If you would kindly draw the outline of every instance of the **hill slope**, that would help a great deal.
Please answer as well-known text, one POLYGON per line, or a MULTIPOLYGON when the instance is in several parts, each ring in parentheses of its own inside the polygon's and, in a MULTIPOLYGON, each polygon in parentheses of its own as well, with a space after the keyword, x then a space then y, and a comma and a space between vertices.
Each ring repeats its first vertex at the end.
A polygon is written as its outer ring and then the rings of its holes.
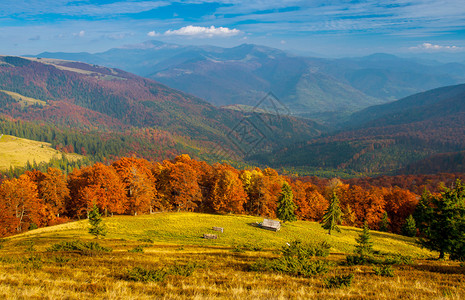
MULTIPOLYGON (((299 139, 303 140, 319 134, 322 127, 311 121, 301 120, 285 115, 250 113, 220 109, 200 99, 169 88, 159 83, 119 70, 75 62, 52 59, 29 59, 17 57, 3 56, 0 60, 0 90, 7 91, 0 93, 0 113, 23 120, 45 122, 60 127, 64 127, 82 131, 115 132, 119 135, 124 131, 133 136, 135 131, 144 137, 151 148, 161 142, 161 146, 171 145, 171 150, 193 153, 197 155, 202 152, 208 155, 219 145, 239 157, 245 156, 237 141, 239 132, 234 130, 241 124, 248 123, 253 130, 248 131, 251 137, 262 142, 261 149, 270 149, 299 139), (11 95, 19 95, 40 101, 40 105, 21 106, 11 95)), ((133 152, 147 146, 139 144, 133 146, 133 152)), ((119 156, 125 153, 112 153, 119 156)))
MULTIPOLYGON (((362 229, 341 226, 342 232, 327 236, 327 230, 323 229, 319 223, 304 221, 300 221, 284 224, 279 232, 275 232, 256 227, 256 222, 262 222, 263 218, 259 217, 240 215, 216 215, 197 213, 158 213, 153 215, 131 216, 117 216, 103 219, 108 229, 107 238, 113 240, 124 239, 130 241, 136 241, 140 239, 150 239, 157 243, 166 244, 232 247, 239 245, 252 244, 265 249, 279 249, 287 242, 305 237, 316 243, 326 241, 332 245, 331 252, 342 253, 351 253, 355 245, 355 239, 362 229), (215 240, 207 240, 202 238, 203 233, 216 233, 219 237, 215 240), (212 230, 213 226, 224 228, 224 234, 212 230)), ((8 238, 13 240, 32 239, 42 240, 41 243, 80 237, 88 239, 93 237, 87 233, 88 220, 81 221, 43 228, 8 238)), ((423 257, 433 255, 430 251, 423 249, 416 245, 414 239, 389 233, 372 231, 372 236, 377 250, 387 253, 409 253, 409 255, 423 257)), ((38 247, 46 246, 38 243, 38 247)))
POLYGON ((446 156, 434 156, 443 153, 463 151, 465 147, 464 137, 465 127, 465 85, 456 85, 441 88, 418 94, 391 103, 373 107, 354 114, 352 118, 352 123, 357 129, 348 130, 323 138, 300 144, 264 157, 256 157, 272 163, 299 166, 323 167, 338 169, 347 169, 370 173, 403 172, 424 172, 428 173, 437 172, 451 172, 462 170, 462 167, 453 167, 453 163, 460 163, 462 157, 459 153, 446 156), (426 159, 417 166, 413 163, 426 159), (428 169, 427 164, 432 164, 428 169))
POLYGON ((50 143, 41 142, 19 138, 12 136, 0 134, 0 171, 8 169, 11 167, 24 167, 28 162, 32 164, 34 162, 38 163, 50 161, 53 158, 60 158, 64 154, 68 160, 75 160, 83 157, 76 154, 65 154, 50 147, 50 143))
POLYGON ((395 277, 382 277, 375 275, 373 265, 345 265, 345 256, 334 252, 327 257, 310 257, 306 263, 311 270, 302 274, 265 269, 281 257, 279 249, 296 237, 311 243, 326 240, 333 244, 333 251, 352 252, 355 238, 361 230, 353 228, 342 228, 342 232, 330 236, 316 223, 298 222, 287 224, 278 232, 270 232, 249 225, 261 219, 254 217, 228 215, 224 216, 187 213, 172 213, 147 216, 105 218, 110 237, 97 240, 87 233, 87 220, 35 230, 0 241, 0 297, 9 298, 138 299, 168 298, 185 299, 199 298, 240 299, 275 298, 336 299, 343 295, 352 298, 374 299, 437 298, 443 297, 444 291, 461 299, 465 293, 462 282, 465 276, 458 262, 445 261, 439 262, 427 259, 431 254, 416 246, 413 239, 373 231, 374 250, 380 251, 378 258, 389 263, 387 267, 395 277), (336 276, 352 277, 351 284, 345 287, 328 286, 324 283, 336 276), (202 239, 200 234, 210 232, 211 226, 224 226, 224 233, 214 232, 219 235, 217 240, 202 239), (99 245, 112 248, 112 252, 98 251, 99 245), (64 250, 61 246, 75 246, 74 250, 64 250))

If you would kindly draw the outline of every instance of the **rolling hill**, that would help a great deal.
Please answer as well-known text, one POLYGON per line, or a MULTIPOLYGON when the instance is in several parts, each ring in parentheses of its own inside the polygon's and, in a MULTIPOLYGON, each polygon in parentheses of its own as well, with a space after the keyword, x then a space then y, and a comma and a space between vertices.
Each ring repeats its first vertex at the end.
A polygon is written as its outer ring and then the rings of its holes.
POLYGON ((349 124, 354 127, 329 136, 298 144, 270 155, 257 156, 256 159, 274 165, 303 166, 316 168, 320 167, 371 173, 420 173, 455 172, 463 170, 461 152, 465 147, 464 137, 465 127, 465 84, 445 87, 413 95, 388 104, 371 107, 354 114, 349 124))
MULTIPOLYGON (((1 56, 0 64, 0 113, 16 119, 43 123, 84 133, 100 132, 104 141, 119 135, 124 143, 124 134, 129 142, 133 136, 139 136, 143 141, 130 146, 129 153, 142 152, 148 147, 155 148, 168 148, 171 153, 187 152, 195 156, 210 155, 219 147, 230 156, 240 159, 247 153, 254 150, 270 150, 277 146, 319 135, 325 128, 309 120, 299 120, 293 117, 278 113, 248 112, 220 109, 200 99, 169 88, 159 83, 119 70, 76 62, 53 59, 1 56), (24 101, 34 99, 38 102, 26 106, 18 101, 19 97, 24 101), (245 135, 254 142, 244 142, 245 135)), ((127 153, 113 153, 113 155, 123 155, 127 153)), ((82 147, 74 147, 78 152, 82 147)), ((266 106, 274 103, 261 103, 266 106)))
POLYGON ((440 298, 445 291, 460 298, 465 292, 461 283, 463 271, 458 262, 430 260, 433 254, 417 246, 414 239, 381 232, 372 231, 372 240, 379 259, 388 261, 393 277, 382 277, 375 275, 373 265, 347 265, 345 255, 352 253, 360 229, 342 226, 342 232, 329 236, 320 224, 300 221, 287 224, 277 233, 250 226, 261 219, 257 217, 233 215, 211 215, 191 213, 161 213, 152 215, 103 218, 109 233, 107 237, 98 240, 87 233, 88 221, 84 220, 35 230, 0 240, 0 297, 31 298, 73 298, 77 299, 132 298, 142 299, 165 298, 189 299, 194 298, 229 298, 252 299, 267 297, 335 299, 343 295, 354 298, 379 299, 405 298, 413 295, 419 298, 440 298), (313 275, 294 275, 279 271, 265 270, 259 267, 280 257, 280 249, 296 238, 306 237, 306 242, 316 245, 323 240, 331 244, 330 256, 309 258, 317 267, 313 275), (325 283, 329 278, 349 274, 353 277, 352 284, 343 288, 328 287, 325 283), (211 226, 224 226, 224 233, 215 232, 219 239, 210 240, 202 239, 202 233, 212 233, 211 226))
POLYGON ((42 142, 19 138, 12 136, 0 134, 0 171, 3 171, 12 167, 24 167, 28 162, 32 164, 34 163, 48 162, 53 158, 60 158, 64 154, 68 160, 74 160, 82 158, 82 156, 75 154, 66 154, 51 148, 49 143, 42 142))
POLYGON ((385 54, 376 54, 365 57, 336 59, 329 59, 295 56, 277 49, 249 44, 245 44, 231 48, 226 48, 207 46, 186 46, 164 43, 157 41, 149 41, 142 44, 113 49, 100 53, 40 53, 39 57, 59 58, 84 61, 88 63, 120 68, 158 81, 202 98, 218 106, 255 103, 271 91, 288 107, 293 114, 332 122, 339 121, 340 117, 367 107, 392 101, 416 93, 443 86, 465 82, 465 65, 457 63, 442 63, 424 60, 402 58, 385 54))

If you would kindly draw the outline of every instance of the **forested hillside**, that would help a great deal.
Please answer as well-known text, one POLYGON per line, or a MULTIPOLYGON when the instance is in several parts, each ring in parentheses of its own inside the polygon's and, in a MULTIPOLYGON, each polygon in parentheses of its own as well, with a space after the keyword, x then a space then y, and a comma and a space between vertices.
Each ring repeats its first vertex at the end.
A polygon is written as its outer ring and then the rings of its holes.
POLYGON ((37 138, 60 147, 71 147, 80 154, 105 155, 128 155, 135 152, 148 158, 175 155, 180 150, 190 153, 195 156, 211 156, 219 146, 231 156, 241 159, 245 154, 240 144, 242 132, 237 129, 245 126, 248 137, 260 141, 260 147, 246 150, 268 150, 319 135, 323 127, 311 121, 298 119, 285 115, 249 113, 219 109, 198 98, 176 91, 156 82, 118 70, 80 63, 48 59, 29 59, 5 56, 0 58, 0 112, 10 118, 3 118, 2 124, 9 123, 6 127, 18 127, 5 133, 27 138, 37 138), (36 101, 23 102, 22 97, 36 101), (18 120, 28 121, 19 124, 18 120), (28 129, 21 129, 22 125, 28 129))
POLYGON ((365 173, 416 173, 459 172, 463 170, 462 157, 459 152, 465 148, 464 136, 465 128, 465 85, 455 85, 417 94, 385 105, 375 106, 354 114, 350 126, 357 126, 357 129, 347 129, 335 134, 301 143, 271 154, 257 155, 255 159, 275 166, 300 166, 352 170, 365 173))

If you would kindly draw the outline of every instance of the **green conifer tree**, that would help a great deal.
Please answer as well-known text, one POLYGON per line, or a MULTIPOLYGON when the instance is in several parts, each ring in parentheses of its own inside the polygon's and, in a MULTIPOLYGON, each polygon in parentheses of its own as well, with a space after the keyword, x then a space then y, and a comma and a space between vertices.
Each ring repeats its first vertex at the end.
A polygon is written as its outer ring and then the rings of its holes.
POLYGON ((371 240, 371 236, 367 222, 365 220, 363 230, 362 232, 356 240, 357 243, 355 252, 363 259, 370 257, 373 252, 373 243, 371 240))
POLYGON ((90 226, 88 230, 89 233, 93 235, 97 238, 100 236, 105 236, 106 234, 106 228, 104 224, 102 224, 102 218, 96 205, 94 205, 88 216, 89 218, 89 222, 90 226))
POLYGON ((428 249, 438 251, 440 260, 445 258, 445 254, 449 253, 452 258, 456 258, 465 257, 465 237, 463 233, 465 230, 465 185, 458 179, 453 188, 448 188, 444 187, 440 195, 432 195, 426 192, 423 196, 416 208, 415 215, 416 223, 421 233, 420 243, 428 249))
POLYGON ((290 221, 288 222, 296 221, 297 219, 295 213, 296 206, 293 201, 293 193, 290 185, 285 181, 282 186, 282 190, 278 199, 277 215, 279 219, 285 222, 290 221))
POLYGON ((388 232, 390 224, 389 225, 389 220, 386 210, 383 215, 383 217, 380 223, 379 228, 380 231, 388 232))
POLYGON ((322 226, 323 228, 328 230, 328 234, 332 235, 331 234, 331 230, 335 230, 339 232, 341 231, 337 225, 341 224, 343 214, 341 209, 340 207, 339 200, 336 193, 336 190, 334 190, 330 199, 330 203, 323 217, 322 222, 322 226))
POLYGON ((409 215, 405 221, 404 225, 403 223, 402 231, 405 236, 413 237, 416 236, 417 230, 416 224, 415 220, 412 215, 409 215))

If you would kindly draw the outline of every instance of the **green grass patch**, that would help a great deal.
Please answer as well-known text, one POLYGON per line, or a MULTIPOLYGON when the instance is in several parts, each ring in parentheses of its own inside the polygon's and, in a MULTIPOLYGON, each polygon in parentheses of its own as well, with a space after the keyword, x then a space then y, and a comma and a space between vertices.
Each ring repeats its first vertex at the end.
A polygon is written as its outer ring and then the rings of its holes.
MULTIPOLYGON (((24 167, 28 162, 32 164, 35 160, 36 164, 43 162, 48 162, 54 158, 60 158, 63 153, 52 148, 50 143, 35 141, 27 139, 14 137, 14 136, 0 134, 0 170, 5 170, 11 167, 24 167)), ((65 154, 68 160, 74 161, 83 158, 83 156, 76 154, 65 154)))
POLYGON ((19 102, 22 108, 29 106, 36 105, 45 106, 47 105, 46 101, 41 100, 25 96, 18 93, 13 92, 4 90, 0 90, 0 92, 2 92, 8 95, 14 99, 15 101, 19 102))
POLYGON ((99 243, 95 242, 84 242, 80 241, 76 240, 78 241, 65 241, 58 243, 52 245, 51 247, 47 248, 47 251, 51 252, 64 251, 76 251, 81 253, 98 252, 111 252, 113 248, 105 247, 101 246, 99 243))

